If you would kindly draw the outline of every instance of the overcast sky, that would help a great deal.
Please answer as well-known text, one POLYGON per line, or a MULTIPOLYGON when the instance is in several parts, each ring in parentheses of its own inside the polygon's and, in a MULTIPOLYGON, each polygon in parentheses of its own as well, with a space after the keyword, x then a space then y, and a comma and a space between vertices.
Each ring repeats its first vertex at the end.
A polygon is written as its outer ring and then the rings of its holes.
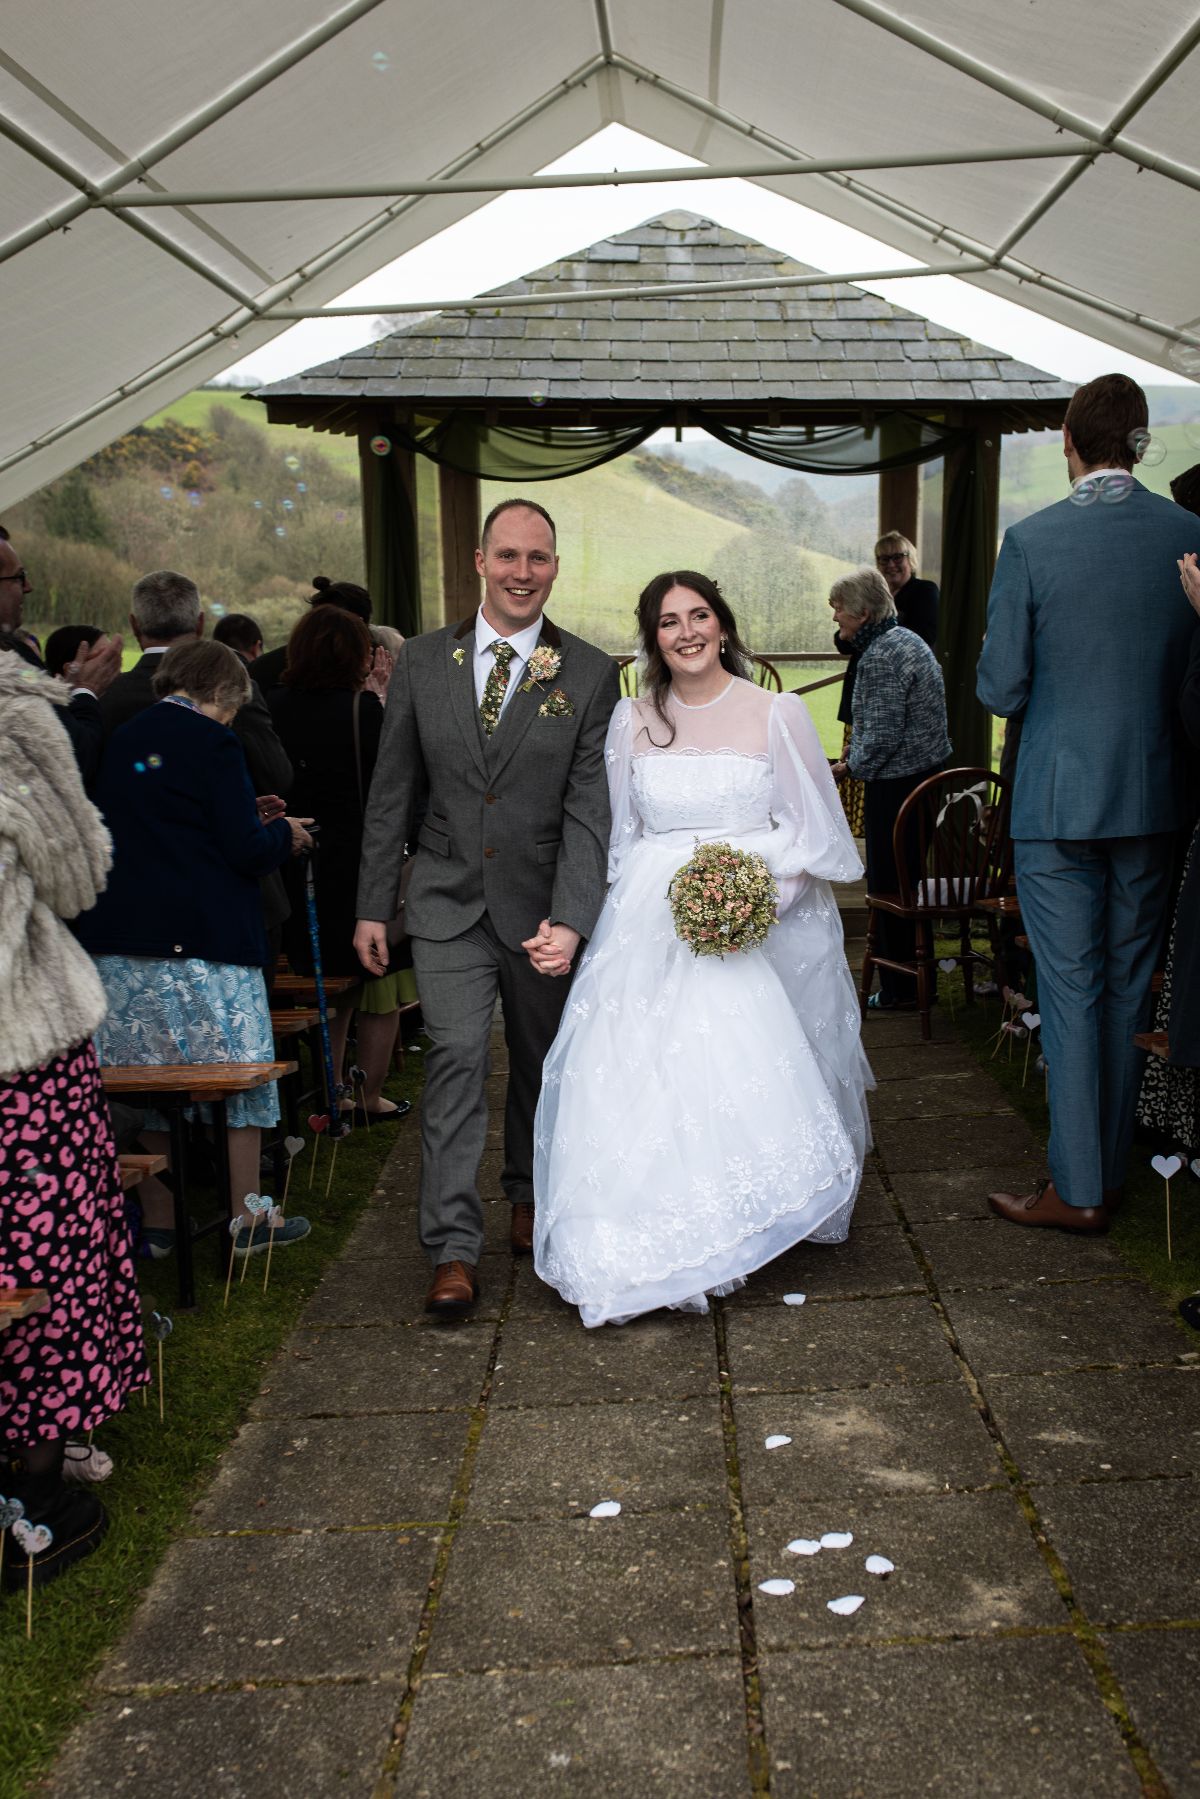
MULTIPOLYGON (((511 194, 490 201, 449 229, 442 231, 341 296, 345 304, 367 304, 474 296, 665 211, 682 208, 700 213, 824 272, 883 266, 914 267, 916 262, 884 244, 748 181, 731 180, 511 194)), ((1114 369, 1156 386, 1179 382, 1177 376, 950 276, 869 285, 894 303, 1071 381, 1082 381, 1114 369)), ((224 376, 253 386, 278 379, 353 349, 371 336, 369 319, 300 323, 249 356, 224 376)), ((700 166, 691 159, 618 125, 610 125, 544 172, 700 166)))

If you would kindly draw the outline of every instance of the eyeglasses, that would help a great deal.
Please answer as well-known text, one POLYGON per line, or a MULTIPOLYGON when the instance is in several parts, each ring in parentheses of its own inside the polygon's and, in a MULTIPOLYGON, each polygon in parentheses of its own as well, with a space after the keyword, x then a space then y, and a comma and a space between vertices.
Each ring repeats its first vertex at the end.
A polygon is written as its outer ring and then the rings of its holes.
POLYGON ((901 553, 883 554, 876 557, 877 566, 903 563, 908 560, 907 552, 899 552, 901 553))
POLYGON ((29 585, 27 573, 23 568, 19 568, 11 574, 4 575, 0 573, 0 581, 12 581, 25 586, 29 585))

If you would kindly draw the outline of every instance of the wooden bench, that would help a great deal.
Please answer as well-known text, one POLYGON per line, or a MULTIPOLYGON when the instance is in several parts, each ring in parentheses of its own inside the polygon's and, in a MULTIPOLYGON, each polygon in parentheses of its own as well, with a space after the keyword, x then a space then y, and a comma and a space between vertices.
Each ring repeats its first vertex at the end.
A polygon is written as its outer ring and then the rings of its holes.
POLYGON ((168 1166, 168 1160, 165 1156, 140 1153, 134 1154, 123 1154, 118 1157, 121 1178, 122 1190, 127 1191, 141 1184, 145 1179, 163 1172, 168 1166))
MULTIPOLYGON (((315 977, 288 973, 276 973, 271 992, 272 1005, 278 1001, 286 1001, 289 1006, 304 1007, 314 1007, 317 1003, 317 991, 315 977)), ((357 987, 367 978, 364 971, 362 978, 351 976, 323 976, 323 983, 326 999, 332 1000, 357 987)))
POLYGON ((282 1060, 262 1063, 118 1065, 102 1066, 99 1074, 108 1095, 158 1105, 168 1117, 180 1307, 190 1308, 196 1305, 192 1248, 196 1239, 217 1232, 219 1265, 223 1274, 232 1248, 228 1228, 233 1212, 232 1187, 228 1155, 226 1103, 229 1098, 285 1078, 298 1069, 295 1061, 282 1060), (194 1229, 187 1206, 184 1110, 188 1105, 208 1103, 213 1107, 213 1133, 218 1192, 223 1210, 213 1219, 194 1229))

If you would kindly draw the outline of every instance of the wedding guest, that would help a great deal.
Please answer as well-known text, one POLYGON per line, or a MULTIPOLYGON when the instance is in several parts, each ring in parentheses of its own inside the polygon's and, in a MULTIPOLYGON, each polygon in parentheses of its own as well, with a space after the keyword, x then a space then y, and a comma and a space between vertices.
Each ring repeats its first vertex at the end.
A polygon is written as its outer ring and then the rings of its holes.
MULTIPOLYGON (((110 865, 110 843, 99 814, 88 801, 58 720, 70 699, 64 685, 7 654, 0 660, 0 973, 0 1287, 44 1289, 50 1306, 0 1331, 0 1492, 20 1500, 28 1520, 49 1526, 54 1541, 34 1559, 34 1582, 50 1580, 97 1546, 107 1525, 104 1509, 91 1491, 63 1481, 67 1441, 104 1423, 147 1378, 138 1296, 117 1161, 92 1038, 105 1013, 105 994, 92 964, 64 922, 94 903, 110 865)), ((27 1579, 26 1557, 9 1538, 4 1568, 10 1586, 27 1579)))
MULTIPOLYGON (((1154 1028, 1167 1033, 1169 1056, 1147 1058, 1137 1110, 1138 1123, 1155 1134, 1168 1147, 1185 1147, 1192 1156, 1200 1153, 1200 819, 1193 828, 1182 869, 1154 1022, 1154 1028)), ((1200 623, 1193 630, 1186 672, 1179 700, 1179 715, 1194 754, 1194 775, 1200 775, 1200 623)), ((1191 553, 1180 560, 1181 583, 1194 610, 1200 616, 1200 567, 1191 553)), ((1200 788, 1200 782, 1193 780, 1193 801, 1200 788)), ((1178 494, 1180 484, 1172 483, 1172 492, 1178 494)))
POLYGON ((1133 1042, 1149 1015, 1151 979, 1165 924, 1173 836, 1183 821, 1182 759, 1176 744, 1175 712, 1195 619, 1179 586, 1177 562, 1200 540, 1197 518, 1132 479, 1149 416, 1144 391, 1125 375, 1105 375, 1077 389, 1067 408, 1062 442, 1073 493, 1006 531, 993 580, 976 693, 988 710, 1005 717, 1025 713, 1012 804, 1017 894, 1037 968, 1042 1040, 1049 1071, 1049 1174, 1028 1194, 992 1193, 989 1206, 1010 1223, 1085 1232, 1103 1232, 1124 1181, 1144 1057, 1133 1042))
POLYGON ((102 634, 98 628, 90 625, 65 625, 59 627, 47 638, 44 650, 44 665, 49 673, 56 678, 64 678, 67 666, 76 661, 81 649, 92 648, 100 639, 102 634))
MULTIPOLYGON (((101 1061, 120 1064, 262 1062, 275 1059, 263 971, 267 951, 257 879, 312 843, 301 819, 282 816, 262 824, 241 747, 229 725, 249 698, 250 678, 232 649, 194 638, 163 654, 153 676, 155 703, 115 730, 107 745, 96 795, 114 841, 114 868, 106 893, 76 926, 81 941, 95 958, 110 1009, 96 1040, 101 1061)), ((261 1131, 279 1120, 277 1093, 273 1082, 227 1100, 229 1158, 235 1210, 243 1219, 234 1254, 267 1248, 267 1232, 255 1230, 243 1201, 258 1188, 261 1131)), ((142 1197, 150 1243, 171 1248, 167 1196, 143 1182, 142 1197)), ((169 1153, 165 1118, 150 1110, 140 1138, 152 1153, 169 1153)), ((277 1250, 308 1234, 308 1220, 293 1215, 273 1235, 277 1250)))
MULTIPOLYGON (((895 894, 899 881, 893 842, 894 825, 905 798, 946 763, 951 752, 942 671, 925 640, 900 624, 890 588, 878 569, 864 568, 833 583, 829 600, 842 639, 858 644, 850 745, 845 758, 834 767, 835 779, 848 772, 865 783, 864 825, 868 892, 895 894)), ((891 960, 913 962, 916 949, 915 924, 880 911, 876 923, 877 952, 891 960)), ((879 988, 867 1001, 871 1009, 888 1010, 915 1005, 915 976, 880 966, 879 988)), ((909 868, 910 878, 919 878, 915 860, 909 868)))
MULTIPOLYGON (((346 1040, 357 1010, 357 1061, 365 1075, 365 1086, 355 1095, 356 1115, 364 1123, 400 1119, 410 1108, 408 1101, 398 1105, 382 1095, 399 1024, 399 981, 394 972, 366 981, 353 945, 358 874, 365 811, 377 757, 384 713, 377 687, 391 675, 391 657, 373 645, 365 622, 337 604, 322 604, 300 619, 290 635, 281 685, 269 694, 274 723, 295 770, 294 804, 319 827, 313 874, 323 970, 326 975, 354 975, 362 984, 338 996, 330 1023, 335 1080, 344 1082, 346 1040)), ((288 960, 296 972, 311 973, 312 957, 301 869, 287 871, 292 916, 284 937, 288 960)))
POLYGON ((261 628, 251 616, 240 613, 227 613, 218 620, 213 629, 213 639, 234 649, 248 663, 252 663, 262 657, 264 648, 261 628))
POLYGON ((535 1128, 534 1267, 592 1325, 619 1323, 660 1307, 706 1312, 710 1296, 730 1293, 758 1268, 801 1240, 841 1242, 847 1234, 869 1137, 864 1095, 870 1076, 859 1038, 859 1013, 829 881, 854 881, 862 871, 814 726, 800 697, 759 689, 732 611, 713 581, 697 571, 676 571, 651 580, 639 600, 638 623, 645 668, 642 697, 617 703, 605 750, 612 812, 608 895, 572 986, 569 1005, 546 1060, 535 1128), (694 853, 698 840, 719 841, 761 858, 778 884, 778 919, 763 943, 717 960, 699 957, 677 936, 668 894, 673 877, 694 853))
MULTIPOLYGON (((879 538, 874 547, 875 564, 892 595, 899 623, 923 639, 936 652, 939 594, 936 584, 917 577, 917 549, 901 532, 891 530, 879 538)), ((837 716, 844 726, 843 761, 849 748, 853 711, 853 695, 858 659, 865 646, 835 630, 834 643, 839 654, 850 658, 844 675, 837 716)), ((854 837, 863 837, 865 827, 865 795, 863 783, 846 774, 839 783, 839 790, 854 837)))
MULTIPOLYGON (((323 574, 313 577, 313 592, 309 599, 309 607, 316 608, 325 605, 333 605, 349 612, 370 628, 372 613, 370 597, 365 588, 349 581, 333 581, 323 574)), ((257 659, 254 678, 264 693, 280 685, 288 654, 287 643, 257 659)))
MULTIPOLYGON (((85 785, 91 785, 99 766, 103 740, 100 699, 119 674, 121 663, 121 638, 113 635, 81 649, 63 672, 72 689, 66 706, 57 709, 59 719, 70 740, 85 785)), ((35 589, 6 530, 0 537, 0 652, 11 652, 35 670, 43 667, 42 659, 21 633, 24 600, 35 589)))

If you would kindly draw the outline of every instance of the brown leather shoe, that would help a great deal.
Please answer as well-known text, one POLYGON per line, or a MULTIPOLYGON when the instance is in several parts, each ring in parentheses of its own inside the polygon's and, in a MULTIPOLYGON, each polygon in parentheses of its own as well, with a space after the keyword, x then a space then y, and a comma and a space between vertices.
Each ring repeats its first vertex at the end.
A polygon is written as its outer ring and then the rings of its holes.
POLYGON ((425 1310, 441 1317, 457 1317, 466 1315, 475 1305, 479 1296, 479 1285, 473 1266, 458 1260, 440 1264, 436 1267, 434 1280, 426 1300, 425 1310))
POLYGON ((533 1249, 534 1207, 530 1202, 513 1202, 512 1209, 510 1240, 512 1253, 516 1256, 530 1255, 533 1249))
POLYGON ((1101 1233, 1107 1231, 1109 1224, 1108 1214, 1104 1206, 1080 1208, 1068 1205, 1059 1196, 1052 1180, 1042 1179, 1031 1194, 1019 1195, 996 1193, 988 1195, 988 1203, 993 1212, 1010 1222, 1024 1226, 1057 1228, 1082 1233, 1101 1233))

